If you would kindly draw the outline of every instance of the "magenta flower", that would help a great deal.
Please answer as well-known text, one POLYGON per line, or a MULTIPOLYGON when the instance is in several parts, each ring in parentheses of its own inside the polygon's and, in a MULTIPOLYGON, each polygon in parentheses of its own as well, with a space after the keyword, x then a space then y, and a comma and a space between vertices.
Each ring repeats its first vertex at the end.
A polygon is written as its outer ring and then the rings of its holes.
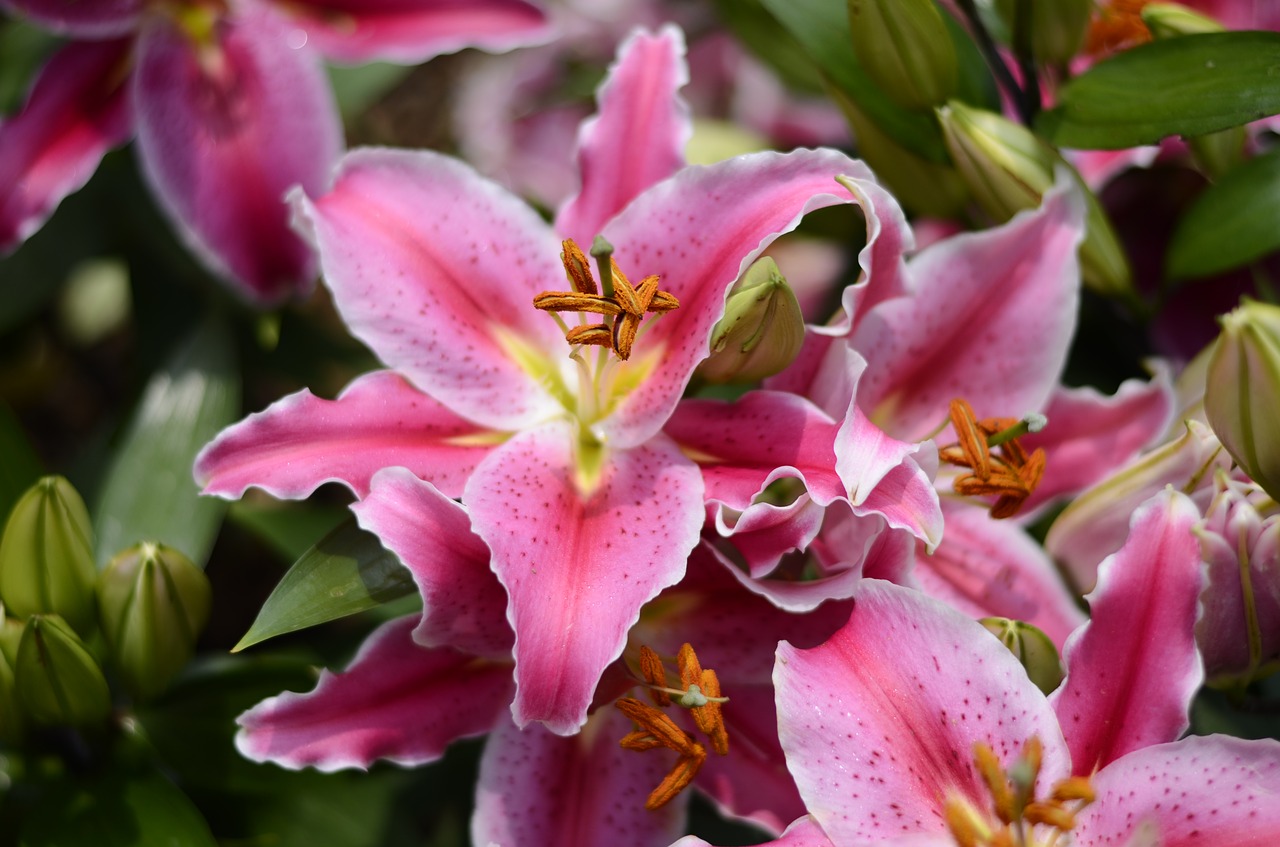
MULTIPOLYGON (((834 179, 875 186, 865 166, 829 149, 755 155, 704 168, 680 168, 688 113, 674 93, 684 79, 681 36, 671 28, 630 38, 600 93, 601 114, 584 125, 579 143, 583 188, 558 214, 555 230, 585 243, 603 232, 621 270, 638 280, 651 274, 680 308, 644 318, 629 358, 566 343, 566 327, 531 305, 536 294, 566 286, 556 235, 527 205, 455 160, 429 153, 361 149, 344 158, 331 193, 296 199, 297 217, 318 246, 326 279, 346 324, 393 370, 363 376, 333 402, 296 394, 224 432, 198 457, 196 471, 207 493, 236 498, 254 484, 278 496, 303 497, 330 479, 346 483, 361 497, 377 492, 376 471, 403 465, 467 507, 473 528, 492 552, 491 566, 508 594, 507 618, 515 632, 515 722, 543 721, 554 733, 574 733, 583 723, 601 672, 619 656, 642 605, 681 578, 704 521, 704 472, 679 441, 663 431, 722 313, 727 289, 770 242, 814 209, 854 200, 834 179)), ((844 425, 790 395, 763 392, 706 424, 725 448, 708 462, 757 492, 778 467, 809 467, 810 441, 776 437, 812 426, 827 452, 810 474, 823 494, 875 509, 874 485, 905 463, 901 445, 853 419, 844 425), (865 460, 847 474, 840 455, 865 460)), ((927 478, 912 464, 906 477, 932 495, 927 478)))
POLYGON ((511 657, 513 634, 505 619, 506 595, 489 566, 490 551, 469 529, 466 509, 401 467, 378 472, 370 495, 354 507, 361 526, 378 534, 409 568, 425 601, 422 619, 404 618, 385 625, 371 636, 343 673, 324 673, 313 692, 272 697, 241 716, 237 747, 251 759, 327 771, 368 767, 379 757, 410 766, 436 760, 453 740, 488 733, 472 824, 473 844, 499 843, 519 847, 569 847, 604 844, 643 847, 667 844, 683 830, 687 793, 654 812, 645 811, 645 798, 672 766, 674 756, 665 750, 639 752, 623 749, 618 742, 633 726, 609 702, 629 691, 643 698, 634 670, 640 644, 670 657, 688 640, 705 666, 715 668, 730 699, 723 707, 730 747, 728 756, 709 756, 692 784, 728 814, 753 821, 775 833, 804 809, 777 743, 771 681, 772 657, 780 637, 810 645, 821 643, 847 619, 849 604, 829 604, 810 616, 789 615, 738 586, 720 566, 696 552, 683 581, 659 595, 628 634, 624 660, 611 665, 583 731, 566 739, 535 724, 520 730, 507 711, 514 691, 511 657))
POLYGON ((320 192, 342 147, 341 123, 320 63, 320 55, 346 63, 380 59, 414 63, 468 46, 505 49, 546 37, 545 15, 526 0, 484 0, 463 4, 450 0, 322 0, 273 4, 256 2, 208 3, 175 1, 150 4, 137 0, 0 0, 0 5, 75 40, 60 50, 41 73, 20 113, 0 124, 0 252, 12 249, 37 230, 61 199, 87 182, 103 154, 136 134, 142 170, 185 243, 214 271, 254 303, 269 304, 308 290, 316 273, 312 250, 290 230, 283 194, 293 185, 320 192))
POLYGON ((1010 653, 978 625, 916 592, 869 580, 858 590, 850 622, 823 646, 808 651, 781 644, 775 671, 781 741, 811 817, 799 820, 778 845, 846 845, 1063 844, 1085 847, 1158 844, 1164 847, 1269 845, 1280 824, 1280 807, 1270 800, 1280 791, 1280 743, 1210 736, 1175 740, 1187 728, 1187 707, 1202 678, 1193 638, 1201 576, 1198 550, 1188 532, 1196 511, 1184 496, 1169 491, 1135 513, 1129 541, 1106 565, 1092 601, 1093 619, 1074 634, 1067 646, 1068 677, 1049 699, 1033 686, 1010 653), (1025 759, 1028 741, 1042 750, 1036 765, 1025 759))

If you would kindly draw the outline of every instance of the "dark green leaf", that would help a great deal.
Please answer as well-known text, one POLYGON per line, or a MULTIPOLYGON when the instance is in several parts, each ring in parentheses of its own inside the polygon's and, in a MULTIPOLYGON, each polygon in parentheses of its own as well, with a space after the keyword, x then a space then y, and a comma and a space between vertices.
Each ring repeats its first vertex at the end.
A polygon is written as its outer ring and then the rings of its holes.
POLYGON ((20 841, 22 847, 216 847, 216 842, 200 814, 184 794, 166 779, 155 773, 136 774, 113 771, 87 781, 66 780, 52 785, 40 804, 33 810, 20 841))
POLYGON ((1280 112, 1280 32, 1227 32, 1195 35, 1157 41, 1123 52, 1097 65, 1062 88, 1057 107, 1041 115, 1036 128, 1058 146, 1088 149, 1118 149, 1153 143, 1171 135, 1196 136, 1242 124, 1280 112))
POLYGON ((299 503, 293 502, 240 500, 229 504, 228 520, 247 529, 271 546, 288 562, 296 561, 311 547, 317 537, 321 537, 350 517, 350 512, 344 507, 307 502, 299 503))
POLYGON ((239 379, 235 366, 232 340, 224 326, 210 322, 198 329, 152 377, 110 466, 94 512, 99 566, 121 549, 143 540, 160 541, 183 552, 200 567, 206 561, 226 506, 222 501, 201 496, 190 471, 197 452, 238 414, 239 379))
POLYGON ((386 550, 375 536, 359 528, 351 517, 301 556, 286 574, 268 599, 248 632, 234 649, 240 650, 273 637, 312 626, 369 609, 415 592, 415 587, 410 574, 393 554, 386 550))
POLYGON ((1230 170, 1222 180, 1208 188, 1185 213, 1171 242, 1166 264, 1168 276, 1174 280, 1210 275, 1246 264, 1280 248, 1280 151, 1274 151, 1230 170))
POLYGON ((42 474, 41 465, 17 419, 7 405, 0 401, 0 471, 0 526, 15 502, 42 474))

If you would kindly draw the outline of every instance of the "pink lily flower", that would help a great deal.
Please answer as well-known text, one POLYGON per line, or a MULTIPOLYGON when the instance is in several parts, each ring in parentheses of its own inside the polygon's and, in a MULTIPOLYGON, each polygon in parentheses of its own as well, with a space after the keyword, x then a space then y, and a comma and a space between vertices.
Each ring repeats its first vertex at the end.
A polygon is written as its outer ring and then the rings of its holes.
MULTIPOLYGON (((833 150, 747 156, 710 167, 680 168, 688 112, 674 93, 684 79, 680 33, 670 28, 630 38, 600 93, 601 111, 580 134, 582 189, 557 215, 556 232, 587 243, 599 232, 614 246, 619 272, 650 275, 679 308, 644 320, 629 357, 571 349, 564 326, 533 309, 532 299, 564 278, 555 234, 531 208, 457 161, 431 153, 361 149, 346 156, 328 195, 294 197, 299 224, 317 244, 327 283, 348 326, 392 369, 357 379, 336 401, 318 400, 304 390, 226 430, 197 459, 196 474, 208 493, 237 498, 252 484, 282 497, 304 497, 325 481, 341 481, 363 498, 381 467, 405 466, 466 506, 474 529, 491 551, 491 566, 508 595, 507 618, 515 632, 515 724, 540 721, 557 734, 573 734, 583 725, 601 672, 619 656, 643 605, 682 577, 704 520, 704 472, 675 438, 663 432, 722 312, 726 290, 775 237, 793 228, 807 211, 855 199, 834 182, 838 174, 879 191, 865 166, 833 150)), ((732 448, 710 462, 758 490, 779 466, 794 467, 805 449, 753 431, 802 431, 821 412, 788 396, 769 393, 705 425, 732 448)), ((848 442, 829 451, 823 492, 878 509, 870 490, 907 460, 898 445, 854 421, 838 427, 828 420, 821 436, 848 442), (867 463, 844 475, 840 455, 864 457, 867 463)), ((908 468, 907 476, 928 490, 928 478, 908 468)))
POLYGON ((612 844, 641 847, 667 844, 684 829, 687 792, 653 813, 645 810, 645 797, 672 767, 669 750, 634 752, 618 745, 633 726, 609 703, 632 689, 644 697, 633 670, 640 644, 673 656, 685 640, 695 645, 702 665, 716 669, 729 700, 723 707, 730 747, 728 756, 710 755, 692 784, 730 816, 749 820, 776 834, 804 808, 777 743, 771 681, 772 657, 779 637, 813 646, 828 638, 848 617, 849 604, 829 604, 814 615, 791 616, 741 588, 705 556, 696 553, 687 578, 647 605, 638 624, 629 632, 624 661, 611 666, 582 733, 562 738, 537 724, 518 729, 507 712, 514 690, 511 655, 513 634, 505 619, 506 593, 489 567, 489 549, 470 530, 466 509, 402 467, 376 473, 370 495, 354 507, 361 526, 378 534, 409 568, 424 598, 422 617, 389 622, 371 636, 345 671, 323 674, 313 692, 272 697, 241 716, 237 746, 246 757, 292 768, 366 768, 379 757, 409 766, 435 761, 451 741, 487 733, 472 829, 473 842, 535 847, 612 844))
MULTIPOLYGON (((780 644, 775 672, 781 741, 809 813, 774 844, 849 845, 1060 844, 1069 838, 1073 847, 1150 844, 1175 847, 1270 844, 1280 827, 1280 807, 1270 801, 1280 790, 1280 743, 1213 736, 1177 739, 1187 727, 1187 707, 1202 678, 1193 638, 1201 576, 1198 551, 1187 533, 1197 511, 1184 496, 1168 491, 1137 512, 1127 545, 1108 562, 1092 599, 1093 619, 1071 637, 1067 651, 1068 677, 1048 699, 1030 681, 1009 652, 974 622, 916 592, 886 583, 865 582, 859 589, 850 621, 829 642, 811 651, 780 644)), ((683 847, 705 843, 689 837, 678 842, 683 847)))
POLYGON ((341 123, 321 65, 321 55, 344 63, 380 59, 413 63, 471 45, 500 50, 546 38, 544 13, 526 0, 482 0, 462 6, 452 0, 322 0, 273 4, 251 0, 209 3, 178 1, 147 4, 137 0, 0 0, 0 5, 72 40, 42 70, 21 112, 0 124, 0 252, 10 251, 37 230, 61 200, 87 182, 104 153, 136 136, 143 173, 183 240, 206 265, 250 302, 265 306, 308 291, 315 277, 315 258, 309 246, 291 231, 283 194, 293 185, 320 192, 342 147, 341 123))

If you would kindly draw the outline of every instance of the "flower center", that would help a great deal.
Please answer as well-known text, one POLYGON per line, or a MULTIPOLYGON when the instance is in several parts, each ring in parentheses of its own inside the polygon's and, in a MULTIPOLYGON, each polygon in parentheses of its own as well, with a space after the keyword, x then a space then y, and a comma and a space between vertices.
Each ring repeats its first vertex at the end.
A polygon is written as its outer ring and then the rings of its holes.
POLYGON ((720 706, 729 699, 721 696, 718 678, 714 670, 702 668, 692 646, 686 642, 675 657, 680 687, 668 685, 668 672, 658 654, 647 646, 641 646, 639 652, 639 675, 648 689, 654 706, 632 697, 619 698, 614 705, 634 722, 638 728, 621 738, 620 745, 625 749, 642 752, 664 747, 675 751, 679 756, 672 769, 647 798, 645 806, 650 811, 661 808, 691 783, 707 757, 706 747, 678 725, 658 707, 669 707, 673 702, 689 710, 698 729, 704 734, 719 755, 728 755, 729 741, 720 706))
POLYGON ((1041 767, 1042 745, 1035 735, 1025 743, 1022 753, 1006 772, 990 747, 980 742, 974 745, 974 763, 991 798, 991 809, 981 810, 966 798, 954 794, 945 801, 945 817, 951 835, 959 847, 1066 847, 1064 836, 1074 828, 1076 815, 1094 800, 1094 791, 1086 777, 1068 777, 1054 786, 1046 799, 1036 799, 1035 784, 1041 767))
POLYGON ((958 443, 941 448, 938 457, 947 463, 971 469, 971 473, 961 475, 954 481, 954 491, 963 496, 997 496, 990 508, 991 518, 1002 519, 1015 515, 1037 486, 1043 474, 1046 458, 1043 448, 1038 448, 1029 454, 1018 441, 1019 437, 1043 427, 1047 421, 1040 415, 1030 415, 1020 420, 1009 418, 976 419, 972 408, 965 400, 957 398, 950 404, 950 421, 958 438, 958 443))
POLYGON ((572 239, 563 240, 561 257, 572 291, 545 291, 533 297, 534 308, 550 313, 560 326, 571 346, 570 357, 577 365, 579 374, 575 413, 584 428, 608 414, 614 401, 633 387, 653 363, 625 372, 618 364, 628 362, 641 331, 641 324, 647 312, 659 315, 679 307, 678 299, 660 288, 658 275, 647 275, 638 286, 632 284, 613 258, 613 248, 600 236, 591 247, 601 276, 598 286, 586 254, 572 239), (577 313, 579 321, 574 327, 566 323, 559 313, 577 313), (599 355, 591 357, 586 347, 599 347, 599 355), (598 322, 588 319, 588 315, 600 316, 598 322))

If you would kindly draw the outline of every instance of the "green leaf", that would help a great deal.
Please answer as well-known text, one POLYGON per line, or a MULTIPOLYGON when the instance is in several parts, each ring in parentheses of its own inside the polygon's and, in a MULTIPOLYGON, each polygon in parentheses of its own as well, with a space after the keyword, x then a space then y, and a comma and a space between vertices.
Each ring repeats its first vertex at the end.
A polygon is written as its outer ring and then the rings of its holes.
POLYGON ((1175 280, 1206 276, 1244 265, 1280 248, 1280 149, 1252 160, 1229 171, 1222 180, 1208 188, 1184 214, 1171 242, 1166 264, 1168 277, 1175 280))
POLYGON ((165 778, 155 773, 135 774, 116 770, 85 781, 66 780, 54 784, 31 814, 20 841, 21 847, 172 847, 218 847, 203 818, 188 798, 165 778))
POLYGON ((184 553, 200 567, 206 562, 226 506, 222 501, 201 496, 190 471, 197 452, 237 416, 240 391, 232 340, 225 326, 210 321, 197 330, 150 379, 137 410, 111 461, 94 513, 99 567, 119 550, 143 540, 160 541, 184 553))
POLYGON ((351 121, 388 93, 408 75, 413 68, 384 62, 373 62, 350 67, 332 65, 327 69, 330 82, 344 122, 351 121))
POLYGON ((416 589, 410 574, 393 554, 386 550, 375 536, 359 528, 353 517, 331 532, 299 558, 270 595, 250 629, 233 650, 238 651, 271 638, 376 607, 381 604, 413 593, 416 589))
POLYGON ((351 515, 345 507, 307 502, 289 502, 241 499, 230 504, 228 518, 231 522, 248 530, 269 545, 287 561, 295 561, 311 547, 315 539, 332 530, 351 515))
POLYGON ((0 512, 0 526, 15 502, 42 474, 42 468, 20 424, 6 403, 0 402, 0 458, 0 512))
POLYGON ((1280 32, 1227 32, 1193 35, 1157 41, 1123 52, 1097 65, 1062 87, 1057 107, 1041 115, 1036 124, 1040 133, 1059 146, 1087 149, 1119 149, 1157 142, 1170 135, 1196 136, 1232 127, 1280 112, 1280 32))

